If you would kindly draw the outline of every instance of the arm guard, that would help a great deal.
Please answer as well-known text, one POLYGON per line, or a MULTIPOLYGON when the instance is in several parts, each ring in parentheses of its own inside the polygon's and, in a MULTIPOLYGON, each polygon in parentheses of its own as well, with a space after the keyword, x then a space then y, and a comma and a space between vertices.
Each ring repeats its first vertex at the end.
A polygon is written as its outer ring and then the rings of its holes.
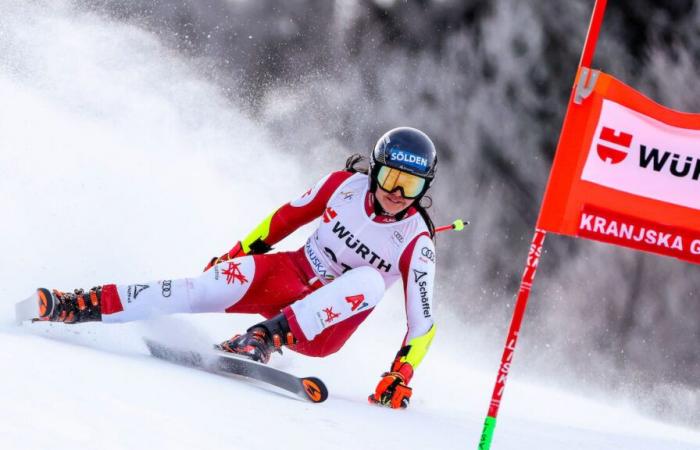
POLYGON ((393 363, 391 371, 401 373, 404 377, 406 383, 410 382, 413 375, 413 370, 420 364, 427 352, 435 334, 436 328, 434 324, 427 333, 421 336, 416 337, 412 339, 403 347, 399 350, 393 363))
POLYGON ((241 247, 245 254, 262 254, 266 253, 272 249, 271 245, 267 244, 264 240, 269 237, 271 223, 274 216, 277 212, 271 214, 266 218, 251 232, 241 241, 241 247))

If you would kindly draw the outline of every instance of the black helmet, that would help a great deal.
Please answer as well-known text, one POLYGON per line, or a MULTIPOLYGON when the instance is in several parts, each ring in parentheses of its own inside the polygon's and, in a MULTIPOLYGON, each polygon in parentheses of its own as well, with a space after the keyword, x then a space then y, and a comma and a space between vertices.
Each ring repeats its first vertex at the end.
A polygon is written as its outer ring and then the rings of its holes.
POLYGON ((418 129, 407 127, 401 127, 390 130, 379 139, 370 157, 370 191, 375 192, 378 185, 382 185, 377 181, 383 166, 399 170, 419 177, 425 181, 422 186, 419 193, 415 195, 408 195, 400 185, 394 189, 401 189, 403 194, 408 198, 420 199, 428 189, 435 176, 437 161, 437 156, 435 146, 428 136, 418 129))

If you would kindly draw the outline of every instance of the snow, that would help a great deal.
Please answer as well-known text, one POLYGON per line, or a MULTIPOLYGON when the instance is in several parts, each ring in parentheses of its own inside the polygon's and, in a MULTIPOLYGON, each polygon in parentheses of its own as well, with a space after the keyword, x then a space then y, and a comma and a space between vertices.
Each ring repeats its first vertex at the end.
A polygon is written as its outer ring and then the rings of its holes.
MULTIPOLYGON (((383 308, 339 354, 321 361, 288 353, 273 360, 272 365, 302 375, 317 375, 326 382, 332 395, 324 404, 311 404, 267 386, 197 371, 151 358, 140 339, 141 335, 179 342, 214 342, 251 323, 250 316, 178 316, 153 322, 117 325, 89 324, 74 326, 45 323, 3 328, 0 340, 1 351, 8 362, 1 377, 0 396, 5 406, 0 412, 0 428, 5 448, 32 449, 69 449, 79 445, 108 449, 141 448, 221 448, 254 449, 270 445, 293 449, 476 448, 493 377, 451 357, 454 353, 445 340, 439 341, 416 376, 414 401, 406 411, 394 411, 368 405, 366 399, 392 350, 389 344, 373 347, 373 336, 380 335, 383 321, 392 319, 391 308, 383 308)), ((700 433, 654 422, 626 408, 593 402, 569 393, 526 384, 511 379, 494 438, 493 449, 539 448, 544 449, 692 449, 700 446, 700 433)))
MULTIPOLYGON (((150 358, 141 337, 199 345, 217 342, 249 326, 258 317, 239 315, 180 315, 147 322, 112 325, 97 323, 74 325, 38 323, 15 326, 13 306, 39 285, 66 289, 108 282, 132 282, 196 274, 213 254, 220 253, 279 204, 308 188, 314 167, 302 167, 246 115, 226 102, 194 69, 164 48, 148 32, 79 10, 68 1, 30 2, 7 0, 0 3, 0 195, 3 205, 0 238, 0 353, 5 358, 0 375, 0 435, 3 449, 154 448, 412 449, 473 448, 477 446, 494 379, 496 358, 489 358, 455 343, 466 339, 458 327, 441 324, 432 350, 416 373, 412 405, 405 412, 369 406, 366 399, 396 351, 405 331, 400 291, 395 287, 340 353, 321 360, 287 353, 270 364, 303 376, 320 376, 330 388, 329 400, 316 406, 266 386, 201 372, 150 358)), ((666 424, 642 416, 618 398, 601 401, 518 379, 517 355, 495 432, 493 449, 700 449, 700 432, 666 424)), ((281 248, 296 248, 305 236, 302 230, 281 248)))

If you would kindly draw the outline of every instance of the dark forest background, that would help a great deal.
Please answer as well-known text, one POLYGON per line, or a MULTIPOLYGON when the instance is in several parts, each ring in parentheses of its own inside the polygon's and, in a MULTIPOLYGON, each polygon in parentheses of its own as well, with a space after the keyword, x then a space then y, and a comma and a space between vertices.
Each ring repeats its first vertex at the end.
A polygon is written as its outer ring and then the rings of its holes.
MULTIPOLYGON (((418 0, 414 1, 368 0, 83 0, 83 4, 97 12, 150 29, 174 50, 186 56, 236 104, 273 132, 284 149, 304 157, 317 174, 341 165, 348 153, 369 151, 383 131, 402 124, 422 128, 434 139, 440 154, 439 178, 433 191, 435 221, 445 223, 461 216, 473 222, 467 233, 438 239, 441 277, 436 300, 443 314, 460 318, 466 329, 478 330, 495 349, 501 347, 587 28, 594 0, 418 0)), ((700 270, 677 260, 552 235, 547 240, 515 364, 568 375, 594 386, 630 391, 645 406, 687 422, 700 424, 700 270)), ((664 105, 689 112, 700 112, 700 90, 697 86, 700 51, 700 8, 695 0, 610 0, 593 67, 604 69, 664 105)))

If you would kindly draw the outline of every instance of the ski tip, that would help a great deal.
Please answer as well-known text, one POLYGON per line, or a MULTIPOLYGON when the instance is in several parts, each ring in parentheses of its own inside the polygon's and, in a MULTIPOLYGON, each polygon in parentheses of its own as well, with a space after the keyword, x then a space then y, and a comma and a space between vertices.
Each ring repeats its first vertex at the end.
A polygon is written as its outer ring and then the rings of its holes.
POLYGON ((324 383, 319 379, 315 377, 306 377, 301 379, 305 394, 310 401, 314 403, 319 403, 323 402, 327 399, 328 395, 328 391, 324 383))
POLYGON ((27 298, 21 301, 15 305, 15 324, 20 325, 26 321, 32 321, 47 320, 53 306, 53 299, 51 295, 51 292, 44 288, 40 288, 35 291, 27 298))

